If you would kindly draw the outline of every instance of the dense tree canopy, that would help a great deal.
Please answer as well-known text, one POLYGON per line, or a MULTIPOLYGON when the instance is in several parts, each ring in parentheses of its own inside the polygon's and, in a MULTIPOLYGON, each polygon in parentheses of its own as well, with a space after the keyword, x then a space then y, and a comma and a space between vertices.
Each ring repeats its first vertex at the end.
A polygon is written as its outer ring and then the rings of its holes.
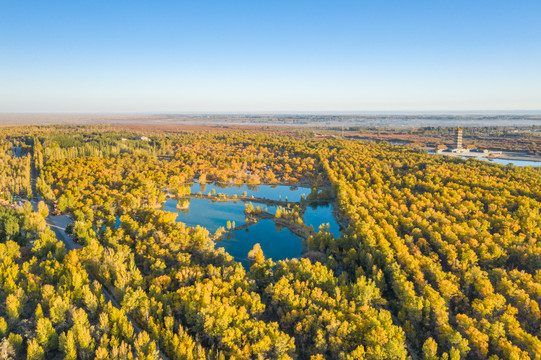
MULTIPOLYGON (((153 132, 148 142, 135 139, 140 134, 103 127, 13 129, 3 141, 5 160, 25 163, 3 168, 7 178, 21 176, 21 189, 30 189, 31 164, 35 164, 36 184, 42 199, 58 212, 73 214, 72 236, 82 248, 68 252, 44 221, 50 210, 41 202, 36 213, 29 206, 18 210, 0 208, 0 345, 2 354, 16 358, 156 358, 160 355, 173 359, 483 359, 535 359, 541 357, 541 244, 541 173, 538 169, 500 166, 480 161, 443 158, 382 143, 313 138, 302 133, 290 134, 238 131, 186 132, 153 132), (249 271, 215 244, 206 228, 189 228, 161 209, 166 198, 186 195, 194 178, 202 182, 230 182, 248 184, 301 184, 326 189, 322 193, 333 198, 340 222, 347 227, 341 236, 335 239, 324 226, 305 240, 305 258, 274 262, 256 245, 248 255, 251 266, 249 271), (24 151, 21 158, 9 153, 16 144, 24 151)), ((280 208, 276 218, 298 220, 299 207, 280 208)), ((8 179, 1 185, 6 199, 20 193, 8 179)))

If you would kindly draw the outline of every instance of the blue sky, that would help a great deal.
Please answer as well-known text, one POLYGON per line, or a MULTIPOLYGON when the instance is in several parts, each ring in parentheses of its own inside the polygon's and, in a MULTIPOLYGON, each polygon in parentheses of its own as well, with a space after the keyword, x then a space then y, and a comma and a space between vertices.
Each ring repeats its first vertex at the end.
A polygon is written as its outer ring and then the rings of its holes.
POLYGON ((0 0, 0 112, 219 112, 424 111, 541 110, 541 1, 483 1, 378 1, 223 1, 202 0, 184 1, 50 1, 0 0))

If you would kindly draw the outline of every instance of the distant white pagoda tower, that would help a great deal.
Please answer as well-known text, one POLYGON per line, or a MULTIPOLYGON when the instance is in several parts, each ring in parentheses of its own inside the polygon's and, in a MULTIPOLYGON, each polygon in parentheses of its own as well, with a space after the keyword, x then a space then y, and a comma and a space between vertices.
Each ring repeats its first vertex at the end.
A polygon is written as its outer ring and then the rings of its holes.
POLYGON ((455 149, 461 149, 463 148, 462 139, 462 130, 459 126, 458 128, 457 126, 455 134, 456 136, 456 140, 455 149))

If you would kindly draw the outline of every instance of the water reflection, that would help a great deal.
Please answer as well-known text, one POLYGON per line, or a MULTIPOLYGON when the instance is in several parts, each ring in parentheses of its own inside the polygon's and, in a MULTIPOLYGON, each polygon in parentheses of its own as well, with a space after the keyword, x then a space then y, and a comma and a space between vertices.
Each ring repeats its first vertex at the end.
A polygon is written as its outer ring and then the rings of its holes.
POLYGON ((177 207, 178 201, 170 199, 165 202, 164 209, 166 211, 173 212, 178 214, 176 221, 185 223, 188 227, 194 227, 198 225, 205 227, 213 234, 218 228, 222 227, 226 228, 228 222, 235 222, 236 227, 245 223, 245 214, 244 216, 245 203, 241 201, 213 202, 210 200, 204 199, 192 198, 189 203, 189 207, 179 210, 177 207))
POLYGON ((486 158, 479 158, 483 160, 487 160, 491 162, 499 164, 504 165, 512 164, 516 166, 522 167, 526 166, 541 167, 541 162, 537 161, 519 160, 497 158, 495 158, 491 160, 486 158))
MULTIPOLYGON (((260 243, 266 257, 272 258, 276 261, 288 258, 300 257, 302 250, 301 238, 293 233, 288 229, 279 227, 271 219, 263 219, 246 228, 227 233, 222 240, 217 242, 216 247, 222 247, 245 266, 248 266, 247 255, 255 243, 260 243)), ((178 201, 170 199, 165 202, 164 210, 178 214, 175 221, 184 223, 190 227, 201 226, 207 228, 210 233, 214 233, 221 227, 227 228, 229 223, 232 227, 243 225, 246 221, 244 212, 247 202, 241 201, 214 201, 207 199, 191 198, 178 201)), ((311 189, 304 187, 277 185, 242 185, 220 184, 203 184, 195 183, 190 187, 191 193, 238 195, 252 196, 274 200, 286 200, 296 202, 311 193, 311 189)), ((333 215, 333 206, 328 202, 319 202, 307 207, 303 220, 305 224, 313 227, 317 232, 321 224, 329 224, 330 232, 335 237, 340 236, 340 228, 333 215)), ((259 207, 263 210, 272 214, 276 214, 278 206, 251 202, 254 208, 259 207)))
POLYGON ((307 207, 304 216, 304 223, 309 226, 312 226, 317 233, 320 225, 325 224, 329 224, 329 232, 335 237, 340 237, 340 228, 338 224, 333 215, 333 209, 332 205, 328 202, 319 202, 307 207))
POLYGON ((222 247, 238 261, 242 263, 245 267, 248 267, 247 255, 256 243, 260 244, 266 258, 271 258, 275 261, 300 257, 302 253, 302 248, 301 239, 286 228, 282 228, 278 226, 270 219, 262 219, 257 223, 245 229, 234 231, 228 234, 225 239, 217 242, 216 247, 222 247))
POLYGON ((307 197, 310 193, 312 189, 305 187, 290 186, 284 185, 235 185, 227 183, 203 184, 196 182, 189 188, 192 194, 202 193, 203 194, 223 194, 228 195, 251 196, 269 199, 272 200, 281 200, 295 202, 300 201, 302 196, 307 197))

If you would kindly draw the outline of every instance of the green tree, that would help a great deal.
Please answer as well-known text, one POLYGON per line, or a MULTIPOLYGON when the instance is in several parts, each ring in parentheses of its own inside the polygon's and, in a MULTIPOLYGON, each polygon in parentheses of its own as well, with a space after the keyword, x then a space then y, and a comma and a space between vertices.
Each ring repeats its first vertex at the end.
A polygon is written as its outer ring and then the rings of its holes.
POLYGON ((423 359, 426 360, 438 360, 437 351, 437 346, 438 348, 436 341, 432 338, 430 337, 425 341, 422 349, 423 353, 423 359))
POLYGON ((7 314, 10 320, 15 321, 19 318, 19 313, 21 306, 21 304, 19 300, 16 295, 12 294, 9 294, 6 298, 6 308, 7 314))
POLYGON ((46 352, 56 349, 58 345, 58 336, 55 330, 52 325, 51 321, 47 318, 41 318, 37 320, 36 335, 36 339, 39 344, 44 348, 46 352))
POLYGON ((64 354, 66 360, 77 360, 77 347, 75 337, 73 331, 69 330, 68 329, 67 333, 61 333, 59 340, 60 345, 60 349, 64 354))
POLYGON ((15 350, 17 352, 21 351, 23 342, 21 335, 12 333, 10 333, 8 337, 8 340, 9 342, 15 350))
POLYGON ((49 209, 45 202, 41 201, 37 203, 37 212, 44 218, 46 218, 49 214, 49 209))
POLYGON ((26 233, 27 238, 36 238, 39 233, 44 231, 47 225, 44 218, 39 214, 34 212, 30 212, 24 216, 23 225, 23 229, 26 233))
POLYGON ((0 317, 0 337, 3 337, 7 335, 8 325, 7 323, 3 317, 0 317))
POLYGON ((156 360, 160 358, 159 353, 156 348, 156 344, 155 341, 151 340, 148 334, 144 331, 137 336, 137 338, 135 341, 135 347, 137 354, 137 360, 156 360))
POLYGON ((45 354, 43 349, 35 339, 31 339, 28 343, 27 350, 27 360, 41 360, 45 359, 45 354))
POLYGON ((19 224, 17 218, 13 216, 9 216, 4 220, 3 227, 3 235, 5 236, 5 240, 8 241, 11 239, 20 232, 19 224))

